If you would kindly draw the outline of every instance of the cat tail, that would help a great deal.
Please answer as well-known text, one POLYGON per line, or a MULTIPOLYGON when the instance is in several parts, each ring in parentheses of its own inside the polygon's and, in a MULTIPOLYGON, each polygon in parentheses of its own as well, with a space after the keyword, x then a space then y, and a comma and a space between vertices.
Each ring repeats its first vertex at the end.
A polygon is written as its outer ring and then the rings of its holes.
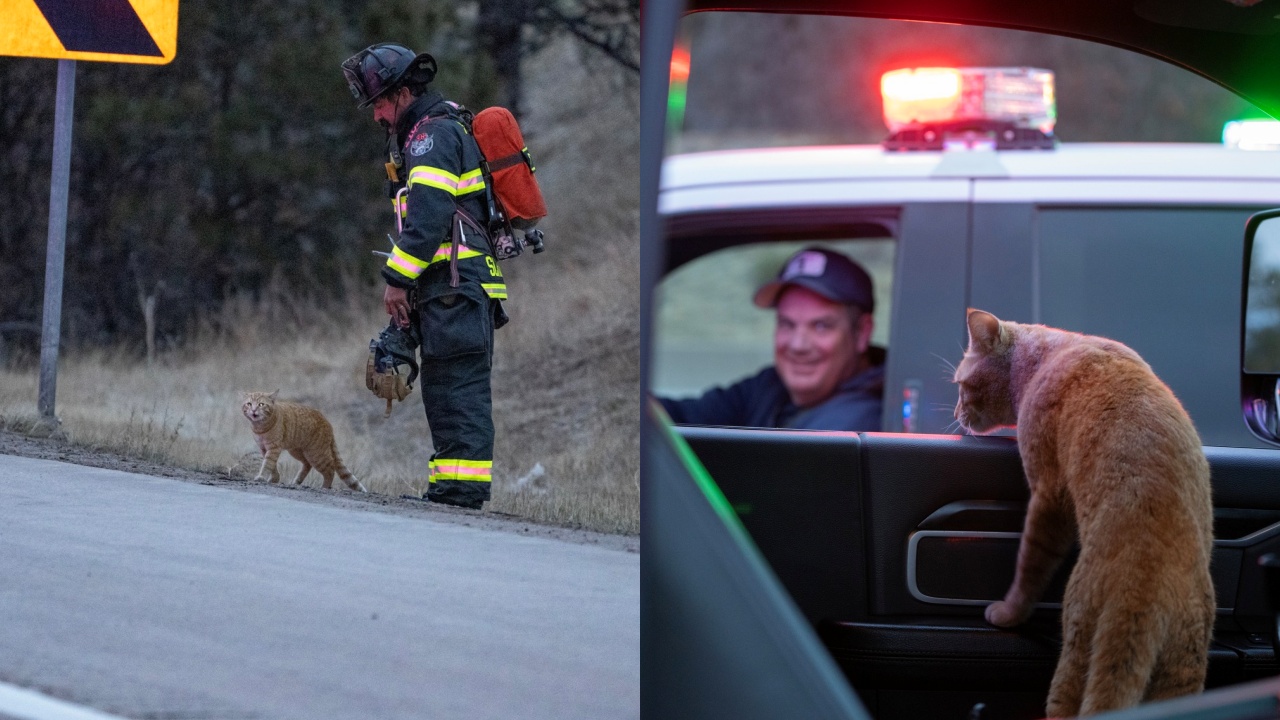
POLYGON ((368 492, 363 484, 357 480, 343 462, 338 452, 336 444, 336 439, 332 443, 332 453, 334 460, 335 470, 339 478, 344 481, 349 488, 361 492, 368 492))
POLYGON ((1120 608, 1121 602, 1102 610, 1094 628, 1085 687, 1079 710, 1081 716, 1139 705, 1155 671, 1168 629, 1168 617, 1154 604, 1145 603, 1136 607, 1120 608))

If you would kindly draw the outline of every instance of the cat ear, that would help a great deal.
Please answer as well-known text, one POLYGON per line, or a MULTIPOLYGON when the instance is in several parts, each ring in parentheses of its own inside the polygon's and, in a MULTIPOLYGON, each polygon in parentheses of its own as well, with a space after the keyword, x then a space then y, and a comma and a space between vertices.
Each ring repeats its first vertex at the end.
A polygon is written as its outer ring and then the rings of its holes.
POLYGON ((272 400, 276 400, 279 392, 279 388, 275 390, 267 396, 272 400))
POLYGON ((988 353, 996 349, 1008 335, 1002 326, 1000 320, 990 313, 970 308, 967 313, 967 319, 970 347, 984 353, 988 353))

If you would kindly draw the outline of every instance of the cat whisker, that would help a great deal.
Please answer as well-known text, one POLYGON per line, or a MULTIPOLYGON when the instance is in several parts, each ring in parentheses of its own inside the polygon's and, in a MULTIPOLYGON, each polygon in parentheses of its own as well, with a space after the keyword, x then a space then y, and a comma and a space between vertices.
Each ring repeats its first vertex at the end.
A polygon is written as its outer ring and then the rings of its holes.
POLYGON ((943 364, 947 368, 954 372, 956 365, 946 358, 936 353, 931 353, 934 357, 940 360, 943 364))
POLYGON ((947 371, 943 378, 948 382, 953 382, 958 367, 946 358, 936 353, 930 353, 941 362, 947 371))

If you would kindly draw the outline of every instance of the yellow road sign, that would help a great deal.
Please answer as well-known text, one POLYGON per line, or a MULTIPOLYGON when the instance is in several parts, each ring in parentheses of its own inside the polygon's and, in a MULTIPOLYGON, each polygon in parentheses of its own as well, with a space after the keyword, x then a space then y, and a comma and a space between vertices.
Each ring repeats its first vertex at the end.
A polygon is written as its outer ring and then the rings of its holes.
POLYGON ((95 61, 158 64, 169 63, 176 55, 178 0, 0 0, 0 55, 95 61))

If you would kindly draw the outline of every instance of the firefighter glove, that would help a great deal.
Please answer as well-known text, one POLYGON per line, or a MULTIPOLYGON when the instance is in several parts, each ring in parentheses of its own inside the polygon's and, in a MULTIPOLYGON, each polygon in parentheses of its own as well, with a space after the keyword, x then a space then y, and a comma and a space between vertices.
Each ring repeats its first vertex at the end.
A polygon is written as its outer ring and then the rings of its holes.
POLYGON ((377 371, 373 352, 371 351, 366 367, 365 379, 367 388, 376 396, 386 400, 386 408, 383 417, 389 417, 392 407, 392 400, 398 400, 402 401, 411 393, 412 389, 406 382, 405 376, 398 374, 394 368, 383 372, 377 371))
POLYGON ((416 333, 399 328, 393 321, 378 337, 370 342, 370 353, 366 365, 366 387, 376 396, 387 401, 385 416, 390 416, 392 400, 402 401, 412 392, 412 384, 418 374, 418 365, 414 357, 414 352, 419 344, 416 333), (408 365, 410 370, 407 378, 399 372, 399 365, 408 365))

